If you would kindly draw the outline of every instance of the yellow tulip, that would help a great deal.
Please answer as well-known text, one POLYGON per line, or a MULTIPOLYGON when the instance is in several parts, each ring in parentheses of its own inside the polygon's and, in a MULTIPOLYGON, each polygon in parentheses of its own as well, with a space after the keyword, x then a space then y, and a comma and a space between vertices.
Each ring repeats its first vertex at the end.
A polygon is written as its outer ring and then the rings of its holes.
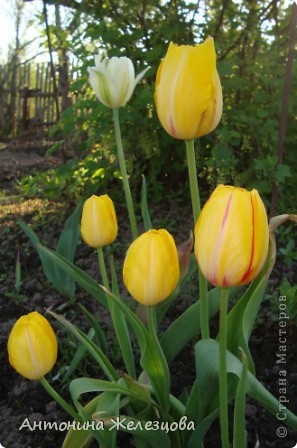
POLYGON ((52 369, 56 361, 58 348, 57 341, 53 330, 47 319, 35 311, 19 318, 12 328, 8 341, 8 346, 9 362, 15 370, 27 379, 36 380, 40 379, 52 369))
POLYGON ((85 201, 83 208, 81 222, 81 234, 83 239, 86 244, 94 248, 99 248, 111 244, 116 238, 118 231, 117 219, 113 202, 108 195, 103 195, 99 196, 93 195, 85 201))
POLYGON ((123 278, 125 286, 133 298, 140 303, 146 305, 154 305, 166 299, 174 290, 178 282, 180 273, 178 254, 176 246, 173 237, 164 229, 158 230, 150 230, 144 233, 132 243, 127 252, 123 268, 123 278))
POLYGON ((213 38, 208 37, 203 43, 195 46, 170 44, 166 55, 158 69, 156 78, 155 101, 158 117, 165 130, 174 138, 190 140, 209 133, 218 125, 222 112, 222 93, 220 81, 216 68, 216 56, 213 38))
POLYGON ((248 191, 241 188, 221 185, 216 188, 203 208, 195 226, 195 254, 199 265, 204 275, 210 283, 223 287, 241 285, 249 282, 256 278, 263 266, 267 257, 269 241, 269 231, 267 217, 264 205, 257 190, 248 191))

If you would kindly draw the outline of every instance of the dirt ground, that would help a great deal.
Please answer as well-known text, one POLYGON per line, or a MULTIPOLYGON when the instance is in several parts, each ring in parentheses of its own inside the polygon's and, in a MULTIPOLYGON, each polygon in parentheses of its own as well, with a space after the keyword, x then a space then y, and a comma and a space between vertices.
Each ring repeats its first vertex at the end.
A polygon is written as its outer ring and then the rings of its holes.
MULTIPOLYGON (((8 336, 13 324, 18 317, 34 310, 44 313, 44 309, 56 309, 62 306, 65 299, 56 292, 44 277, 38 257, 17 223, 20 218, 33 227, 44 242, 50 247, 54 247, 68 211, 64 204, 32 198, 23 198, 18 193, 16 182, 21 175, 30 173, 32 169, 43 170, 61 163, 59 156, 44 157, 50 142, 42 134, 37 138, 29 135, 18 139, 0 142, 0 244, 1 249, 0 264, 0 363, 1 367, 0 384, 0 443, 5 448, 52 448, 61 446, 66 433, 52 430, 32 430, 28 422, 68 422, 69 418, 43 389, 39 382, 25 380, 13 370, 8 363, 6 347, 8 336), (20 252, 22 272, 22 284, 19 293, 15 289, 15 270, 16 254, 20 252)), ((279 342, 279 322, 272 317, 272 301, 275 297, 264 302, 257 325, 251 338, 251 348, 255 363, 258 378, 269 390, 277 396, 279 391, 278 381, 279 369, 276 356, 279 342)), ((246 417, 249 436, 249 447, 272 448, 293 448, 297 442, 297 432, 287 428, 287 434, 283 437, 277 437, 278 428, 284 426, 281 421, 266 412, 252 400, 248 400, 246 417)), ((297 329, 295 323, 290 322, 287 337, 287 356, 286 360, 288 408, 297 413, 297 372, 296 368, 297 338, 297 329)), ((181 391, 184 385, 192 383, 195 373, 194 362, 188 348, 176 359, 171 368, 174 378, 173 389, 181 391)), ((93 276, 97 276, 97 260, 93 253, 85 247, 79 247, 76 263, 93 276)), ((280 264, 276 266, 276 274, 270 286, 276 292, 281 279, 286 276, 296 283, 296 262, 289 273, 286 267, 280 264)), ((65 359, 73 353, 73 348, 67 347, 65 333, 56 322, 52 322, 61 343, 59 358, 65 359)), ((58 364, 48 378, 59 391, 67 398, 67 387, 61 387, 60 380, 59 360, 58 364)), ((209 433, 204 447, 211 448, 220 448, 217 423, 209 433)), ((84 325, 78 306, 71 309, 66 306, 64 311, 79 325, 84 325)), ((78 290, 78 299, 97 313, 92 300, 82 291, 78 290)), ((182 229, 182 221, 179 216, 174 216, 177 211, 173 208, 162 213, 172 213, 172 217, 182 229)), ((127 439, 122 439, 120 448, 132 446, 127 439)), ((88 366, 81 366, 82 370, 88 372, 88 366)), ((180 312, 178 307, 173 313, 180 312)))

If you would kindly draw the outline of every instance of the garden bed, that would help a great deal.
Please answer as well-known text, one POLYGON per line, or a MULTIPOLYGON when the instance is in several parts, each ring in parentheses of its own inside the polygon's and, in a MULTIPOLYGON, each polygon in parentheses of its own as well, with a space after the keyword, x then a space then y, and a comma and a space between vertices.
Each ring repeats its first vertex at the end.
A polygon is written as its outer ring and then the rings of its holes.
MULTIPOLYGON (((78 306, 71 307, 51 286, 43 275, 38 255, 18 225, 17 220, 22 219, 34 228, 43 242, 50 247, 54 248, 65 219, 72 212, 71 207, 67 209, 62 202, 20 197, 14 185, 17 178, 33 169, 43 170, 61 163, 58 157, 44 158, 48 145, 46 141, 40 145, 40 139, 18 140, 3 143, 0 152, 0 184, 1 198, 0 221, 0 242, 1 246, 0 279, 1 315, 0 338, 1 373, 0 378, 0 441, 5 448, 49 448, 61 446, 65 433, 51 429, 44 430, 30 428, 27 422, 64 422, 70 419, 47 394, 39 383, 26 380, 15 373, 8 363, 6 347, 8 335, 15 320, 20 316, 34 310, 44 313, 45 309, 59 309, 77 325, 86 327, 78 306), (20 254, 22 274, 22 283, 19 293, 15 289, 15 263, 18 250, 20 254)), ((290 268, 279 262, 276 266, 269 291, 274 293, 263 302, 263 306, 251 339, 251 349, 254 359, 258 378, 275 396, 279 396, 279 365, 278 361, 279 333, 278 308, 279 285, 284 277, 288 277, 292 283, 296 284, 296 261, 290 268)), ((273 447, 291 448, 297 443, 297 432, 289 429, 287 435, 282 438, 277 436, 278 428, 284 426, 282 422, 269 414, 252 401, 248 399, 247 410, 247 427, 249 435, 249 447, 255 447, 258 439, 260 448, 273 447)), ((286 338, 287 351, 285 369, 287 373, 286 382, 286 393, 291 411, 297 412, 297 373, 296 369, 297 335, 296 321, 292 319, 288 324, 286 338)), ((185 207, 182 211, 173 203, 167 203, 166 206, 153 206, 153 215, 158 217, 160 224, 174 228, 175 236, 179 243, 189 235, 191 223, 183 217, 191 215, 190 207, 185 207)), ((194 346, 190 346, 180 354, 171 367, 173 388, 179 394, 186 385, 192 384, 195 374, 194 363, 191 350, 194 346)), ((52 322, 61 344, 58 362, 49 378, 57 389, 67 398, 67 388, 61 388, 60 379, 62 363, 70 361, 74 351, 74 344, 67 346, 67 338, 65 332, 56 322, 52 322)), ((82 244, 78 248, 76 263, 99 281, 96 255, 82 244)), ((216 448, 220 447, 218 424, 210 430, 205 444, 206 448, 216 448)), ((98 311, 93 300, 78 288, 77 303, 81 302, 96 314, 98 311)), ((169 318, 179 314, 186 305, 187 297, 182 297, 173 310, 169 318)), ((119 256, 123 250, 127 229, 123 226, 116 250, 119 256)), ((80 374, 93 374, 94 369, 83 363, 80 367, 80 374)), ((109 328, 108 315, 104 315, 102 324, 109 328)), ((124 441, 121 446, 128 447, 128 442, 124 441)), ((217 323, 213 322, 213 333, 217 323)), ((110 340, 112 345, 112 334, 110 340)))

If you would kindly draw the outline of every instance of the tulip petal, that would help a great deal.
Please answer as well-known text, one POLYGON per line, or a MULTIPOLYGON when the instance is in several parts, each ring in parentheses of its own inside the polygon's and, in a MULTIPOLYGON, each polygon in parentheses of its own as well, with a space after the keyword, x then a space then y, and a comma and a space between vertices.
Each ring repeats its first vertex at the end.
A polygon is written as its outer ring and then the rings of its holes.
POLYGON ((213 193, 203 208, 195 227, 195 253, 197 260, 204 275, 212 284, 224 287, 244 284, 254 279, 259 273, 266 259, 268 249, 269 237, 267 217, 264 205, 256 190, 249 192, 244 189, 220 185, 213 193))
POLYGON ((106 106, 115 109, 126 105, 133 93, 135 86, 146 70, 135 78, 135 73, 132 61, 126 57, 115 57, 102 59, 100 55, 95 55, 95 67, 89 67, 89 80, 97 98, 106 106))
POLYGON ((49 323, 43 316, 36 312, 33 312, 21 317, 15 324, 10 334, 8 341, 9 362, 17 371, 27 379, 36 380, 41 378, 51 370, 56 361, 58 347, 55 335, 49 323))
POLYGON ((160 65, 157 74, 156 81, 155 100, 157 112, 160 121, 167 132, 174 137, 189 140, 205 134, 214 129, 220 120, 222 109, 222 95, 220 83, 216 68, 216 57, 213 39, 209 36, 203 43, 194 47, 186 45, 178 46, 170 42, 167 53, 160 65))
POLYGON ((125 285, 132 297, 140 303, 146 305, 154 305, 165 299, 172 293, 176 286, 179 278, 179 265, 177 249, 171 235, 165 229, 155 230, 153 229, 146 232, 139 237, 132 243, 127 252, 123 268, 123 278, 125 285))
POLYGON ((85 201, 83 208, 81 222, 81 234, 85 243, 94 248, 99 248, 111 244, 115 239, 118 232, 118 228, 116 215, 113 202, 108 195, 103 195, 99 196, 93 195, 85 201))

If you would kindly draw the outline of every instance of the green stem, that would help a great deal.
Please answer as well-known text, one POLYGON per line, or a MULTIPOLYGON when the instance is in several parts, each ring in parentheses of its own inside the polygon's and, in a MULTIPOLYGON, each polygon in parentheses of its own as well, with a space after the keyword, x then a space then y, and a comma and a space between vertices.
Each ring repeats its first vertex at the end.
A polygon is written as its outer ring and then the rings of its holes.
POLYGON ((229 290, 226 288, 222 288, 221 291, 220 314, 219 342, 219 350, 220 372, 219 379, 220 401, 220 420, 221 436, 222 448, 229 448, 229 434, 228 411, 228 394, 227 371, 227 322, 228 304, 229 290))
POLYGON ((104 257, 103 250, 102 248, 98 248, 97 251, 99 263, 100 270, 104 287, 109 290, 109 284, 107 272, 104 257))
POLYGON ((148 306, 146 307, 147 313, 147 318, 148 328, 151 335, 154 339, 158 341, 158 339, 156 329, 157 324, 156 317, 156 310, 155 306, 148 306))
POLYGON ((71 416, 77 421, 81 421, 81 418, 77 412, 55 391, 45 378, 46 377, 40 378, 40 382, 45 389, 54 400, 71 416))
MULTIPOLYGON (((194 140, 186 140, 187 161, 191 196, 192 208, 193 212, 194 224, 196 224, 198 218, 201 210, 200 196, 199 191, 197 172, 196 165, 195 151, 194 140)), ((199 286, 200 308, 200 321, 201 335, 202 339, 209 339, 209 323, 208 300, 208 287, 207 282, 199 267, 199 286)))
POLYGON ((124 152, 122 142, 120 127, 119 120, 119 116, 118 109, 113 109, 113 114, 115 133, 117 148, 118 158, 123 184, 126 201, 130 222, 133 239, 137 238, 138 234, 137 225, 134 208, 130 187, 127 173, 124 152))
POLYGON ((192 206, 194 221, 196 224, 201 209, 198 182, 196 164, 195 153, 194 140, 185 140, 186 145, 187 157, 188 170, 190 185, 190 189, 192 206))

